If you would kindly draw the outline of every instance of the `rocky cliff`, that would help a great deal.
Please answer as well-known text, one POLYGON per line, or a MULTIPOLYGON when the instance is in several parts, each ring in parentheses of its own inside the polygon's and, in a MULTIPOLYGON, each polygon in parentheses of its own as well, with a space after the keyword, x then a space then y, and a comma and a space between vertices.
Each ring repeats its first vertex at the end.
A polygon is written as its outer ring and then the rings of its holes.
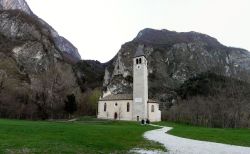
POLYGON ((34 15, 33 14, 31 10, 26 2, 27 1, 21 0, 0 0, 0 9, 3 10, 21 10, 26 13, 30 15, 34 15))
POLYGON ((58 48, 54 42, 53 37, 48 29, 46 25, 41 24, 40 20, 33 16, 31 16, 19 10, 7 10, 3 11, 0 11, 0 107, 0 117, 31 118, 54 118, 61 117, 64 113, 64 102, 67 95, 75 94, 76 97, 79 97, 80 88, 76 80, 75 74, 70 63, 66 62, 63 52, 58 48))
POLYGON ((81 98, 82 94, 75 71, 72 65, 80 61, 81 58, 76 48, 71 43, 61 36, 49 25, 44 21, 33 14, 26 2, 23 0, 0 0, 0 117, 15 118, 27 118, 31 119, 42 118, 62 118, 66 115, 64 108, 65 102, 68 96, 73 94, 78 102, 81 98))
POLYGON ((25 0, 0 0, 0 10, 19 10, 27 14, 35 19, 38 24, 42 25, 43 31, 48 31, 48 32, 51 37, 56 48, 61 52, 62 52, 63 56, 67 61, 71 63, 75 63, 81 60, 81 57, 79 53, 78 52, 77 48, 66 39, 65 38, 60 36, 53 28, 44 21, 36 16, 31 10, 27 4, 25 0))
POLYGON ((218 74, 243 80, 249 80, 250 62, 250 53, 246 50, 237 48, 227 47, 218 42, 216 39, 204 34, 193 32, 186 32, 180 33, 172 31, 164 30, 144 29, 138 33, 134 40, 128 42, 123 45, 117 55, 110 61, 110 65, 106 67, 103 85, 106 93, 132 93, 132 59, 136 49, 139 44, 144 44, 144 51, 148 60, 149 86, 149 97, 158 99, 163 102, 171 101, 175 94, 175 90, 179 88, 186 80, 203 72, 213 72, 218 74))

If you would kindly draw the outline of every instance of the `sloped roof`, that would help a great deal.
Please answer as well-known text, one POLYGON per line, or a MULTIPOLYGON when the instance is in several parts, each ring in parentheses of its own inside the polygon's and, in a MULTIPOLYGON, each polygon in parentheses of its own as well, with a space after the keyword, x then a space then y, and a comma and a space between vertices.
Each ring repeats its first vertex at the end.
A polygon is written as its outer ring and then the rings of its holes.
POLYGON ((136 57, 145 56, 145 54, 143 50, 144 49, 144 45, 140 44, 137 48, 137 49, 135 53, 134 58, 136 57))
POLYGON ((109 95, 100 99, 100 101, 104 101, 115 100, 133 100, 133 95, 131 94, 112 94, 110 95, 109 95))
MULTIPOLYGON (((100 101, 105 101, 120 100, 133 100, 133 94, 113 94, 109 95, 100 99, 100 101)), ((158 101, 156 100, 150 99, 149 98, 147 103, 158 103, 158 101)))
POLYGON ((149 99, 148 98, 148 103, 158 103, 158 101, 157 100, 149 99))

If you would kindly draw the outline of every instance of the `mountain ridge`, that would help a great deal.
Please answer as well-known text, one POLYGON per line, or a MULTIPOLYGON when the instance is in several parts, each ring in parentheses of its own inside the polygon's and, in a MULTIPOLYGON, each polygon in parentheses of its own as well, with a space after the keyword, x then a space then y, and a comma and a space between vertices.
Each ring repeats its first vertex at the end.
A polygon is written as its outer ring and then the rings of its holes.
MULTIPOLYGON (((64 110, 64 104, 67 100, 67 96, 74 96, 79 108, 79 114, 95 114, 96 108, 96 101, 98 101, 101 89, 104 94, 117 94, 124 93, 128 94, 132 92, 133 82, 133 64, 132 60, 138 45, 143 44, 145 55, 148 61, 149 97, 160 101, 163 112, 171 104, 173 105, 179 97, 178 90, 182 89, 182 94, 185 96, 190 87, 195 94, 196 90, 204 90, 199 86, 210 87, 203 83, 212 77, 222 79, 225 77, 225 82, 230 81, 236 81, 240 80, 243 84, 250 81, 250 54, 247 50, 238 48, 228 47, 220 43, 217 39, 205 34, 194 32, 178 32, 166 30, 159 30, 148 28, 141 30, 134 39, 122 45, 120 50, 110 61, 103 63, 93 60, 82 60, 76 48, 65 38, 60 36, 51 26, 31 12, 27 11, 25 0, 13 1, 8 1, 12 3, 7 4, 5 0, 0 0, 0 106, 0 117, 15 118, 28 118, 33 119, 40 118, 44 119, 51 118, 64 118, 68 115, 64 110), (215 75, 204 76, 208 71, 215 75), (189 85, 199 83, 196 85, 189 85)), ((196 97, 201 97, 201 95, 193 95, 196 97)), ((214 82, 210 83, 217 83, 221 80, 214 82)), ((226 84, 228 88, 231 84, 226 84)))
MULTIPOLYGON (((68 49, 66 51, 73 46, 65 40, 67 43, 55 43, 55 37, 60 38, 47 23, 33 15, 30 15, 19 9, 12 9, 8 10, 0 10, 0 106, 0 117, 6 118, 29 119, 35 119, 62 118, 67 117, 64 107, 67 96, 74 95, 77 102, 82 102, 82 93, 80 90, 80 86, 77 82, 77 78, 73 69, 73 65, 79 61, 79 59, 68 59, 64 54, 63 48, 68 49), (68 43, 70 47, 63 46, 68 43)), ((68 58, 72 56, 71 52, 68 56, 68 58)))
POLYGON ((144 44, 145 46, 144 51, 148 60, 149 82, 149 96, 152 98, 156 98, 160 100, 167 100, 166 93, 172 93, 172 91, 177 88, 187 80, 203 72, 211 71, 211 72, 243 80, 249 80, 250 62, 250 53, 244 49, 228 47, 220 43, 217 39, 205 34, 194 32, 179 32, 169 31, 165 29, 163 30, 158 30, 147 28, 140 31, 136 37, 131 41, 123 44, 116 56, 110 61, 110 65, 106 68, 104 80, 104 89, 108 90, 103 93, 129 93, 132 89, 132 83, 126 80, 127 77, 132 77, 132 58, 136 49, 139 44, 144 44), (160 93, 156 95, 154 91, 158 92, 160 93))
POLYGON ((59 35, 56 30, 55 30, 47 23, 32 12, 32 11, 25 0, 0 0, 0 10, 19 10, 27 14, 32 17, 37 19, 37 23, 38 22, 45 27, 47 27, 43 30, 49 30, 50 35, 51 35, 55 45, 60 51, 64 56, 65 60, 66 60, 71 63, 75 63, 81 60, 81 57, 79 53, 77 48, 65 38, 59 35))
POLYGON ((24 0, 0 0, 0 10, 13 10, 17 9, 22 11, 30 15, 34 15, 30 8, 29 7, 26 1, 24 0))
POLYGON ((158 30, 150 28, 146 28, 142 30, 138 33, 138 34, 133 40, 133 41, 143 43, 148 43, 159 44, 163 44, 165 45, 171 43, 185 42, 196 41, 202 41, 206 40, 207 43, 213 44, 218 46, 222 45, 223 46, 218 40, 208 35, 201 33, 193 31, 187 32, 182 32, 170 31, 166 29, 158 30))

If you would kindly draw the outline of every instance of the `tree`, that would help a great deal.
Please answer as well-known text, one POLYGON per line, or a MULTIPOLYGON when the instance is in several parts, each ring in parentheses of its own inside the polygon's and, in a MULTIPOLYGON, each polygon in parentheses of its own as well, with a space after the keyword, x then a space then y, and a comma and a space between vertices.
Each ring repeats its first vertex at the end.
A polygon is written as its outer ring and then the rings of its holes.
POLYGON ((98 102, 101 95, 101 91, 98 89, 94 89, 90 94, 87 101, 88 103, 88 105, 90 109, 90 114, 97 114, 98 102))
POLYGON ((79 102, 78 107, 78 114, 81 115, 89 115, 87 116, 92 115, 97 115, 98 103, 99 99, 101 95, 101 93, 100 89, 97 88, 93 90, 89 90, 85 91, 85 93, 81 95, 79 100, 77 101, 79 102))
POLYGON ((196 77, 185 82, 181 87, 179 91, 179 95, 180 97, 177 104, 176 104, 169 109, 164 112, 164 117, 169 120, 197 125, 200 125, 208 127, 220 127, 227 128, 250 127, 250 114, 249 110, 250 106, 249 99, 250 101, 250 84, 244 81, 229 77, 213 74, 210 73, 197 76, 196 77))
POLYGON ((33 101, 36 105, 38 108, 39 117, 43 119, 52 118, 52 119, 57 118, 65 118, 65 114, 64 110, 65 106, 65 100, 67 100, 67 95, 72 93, 75 94, 76 98, 77 98, 77 86, 74 79, 75 78, 70 65, 66 64, 58 63, 54 63, 56 64, 52 64, 43 71, 34 76, 32 82, 31 87, 33 95, 33 101))
POLYGON ((4 72, 6 71, 0 70, 0 94, 4 88, 5 81, 7 77, 6 73, 4 72))
POLYGON ((71 113, 72 115, 77 109, 77 104, 75 99, 75 95, 73 94, 67 96, 67 100, 65 102, 65 110, 68 114, 69 112, 69 119, 71 117, 71 113))

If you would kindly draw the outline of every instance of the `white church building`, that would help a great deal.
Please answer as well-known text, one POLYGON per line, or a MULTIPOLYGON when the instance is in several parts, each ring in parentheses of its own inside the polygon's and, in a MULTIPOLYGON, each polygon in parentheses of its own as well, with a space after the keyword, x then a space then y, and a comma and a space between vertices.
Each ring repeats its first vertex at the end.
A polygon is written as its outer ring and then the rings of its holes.
POLYGON ((138 121, 145 120, 149 119, 152 122, 157 121, 161 121, 161 112, 159 109, 159 103, 154 100, 148 99, 148 77, 147 60, 143 51, 144 47, 143 45, 139 45, 136 51, 135 55, 133 59, 133 94, 111 94, 107 96, 100 98, 98 105, 98 113, 97 117, 101 119, 110 119, 119 120, 138 121))

